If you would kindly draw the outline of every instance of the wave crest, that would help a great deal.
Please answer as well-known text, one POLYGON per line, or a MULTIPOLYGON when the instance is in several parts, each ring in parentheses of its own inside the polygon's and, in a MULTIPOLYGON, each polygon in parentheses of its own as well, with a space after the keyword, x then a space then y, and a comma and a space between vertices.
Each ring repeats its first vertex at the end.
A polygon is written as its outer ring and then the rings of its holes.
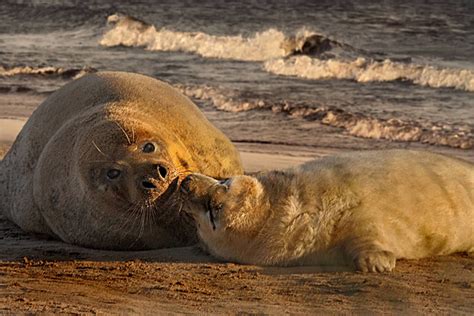
POLYGON ((279 75, 292 76, 314 80, 331 79, 353 80, 358 82, 407 81, 417 85, 435 88, 451 88, 468 91, 474 91, 474 71, 465 69, 445 68, 411 63, 411 58, 404 58, 405 62, 394 59, 376 60, 369 58, 376 55, 333 40, 305 29, 301 29, 293 36, 286 37, 284 33, 276 29, 270 29, 257 33, 253 37, 233 36, 219 36, 211 35, 201 32, 179 32, 162 28, 157 30, 155 26, 129 16, 119 14, 115 14, 108 17, 108 24, 112 26, 102 37, 99 44, 109 47, 115 46, 144 47, 149 50, 160 51, 180 51, 192 53, 208 58, 217 58, 247 61, 259 61, 264 62, 264 69, 268 72, 279 75))
POLYGON ((242 99, 234 93, 205 86, 198 86, 192 87, 177 85, 176 88, 189 97, 209 102, 217 109, 229 112, 240 112, 258 109, 270 110, 275 113, 282 113, 292 117, 308 120, 318 121, 324 124, 344 129, 348 134, 358 137, 396 141, 420 142, 435 145, 442 145, 456 148, 469 149, 474 148, 474 132, 470 126, 458 126, 442 123, 408 121, 397 119, 384 119, 357 113, 348 112, 338 108, 329 108, 324 106, 314 107, 303 104, 297 104, 285 101, 277 102, 270 102, 259 99, 242 99))
POLYGON ((287 59, 279 59, 268 61, 264 64, 265 71, 280 75, 295 76, 308 79, 340 79, 353 80, 358 82, 389 81, 409 81, 415 84, 435 88, 453 88, 468 91, 474 91, 474 72, 466 69, 446 69, 415 64, 394 62, 389 59, 382 61, 373 61, 361 57, 351 61, 347 61, 334 59, 325 60, 315 59, 305 56, 297 56, 287 59))
POLYGON ((96 69, 87 67, 79 68, 66 68, 47 66, 34 67, 30 66, 26 66, 8 67, 0 66, 0 76, 7 77, 17 76, 22 75, 37 75, 46 76, 50 75, 55 76, 63 76, 63 77, 76 79, 81 77, 88 73, 92 73, 97 71, 96 69))
POLYGON ((119 14, 115 14, 108 17, 107 21, 111 28, 105 33, 100 41, 101 45, 109 47, 117 46, 138 47, 144 47, 149 50, 160 51, 182 51, 197 54, 204 57, 229 59, 247 61, 262 61, 297 54, 305 54, 318 55, 337 47, 341 47, 344 45, 318 34, 302 29, 294 36, 287 38, 283 32, 272 28, 256 34, 252 37, 234 36, 219 36, 211 35, 201 32, 180 32, 169 30, 165 28, 158 29, 154 26, 138 19, 128 16, 119 14))

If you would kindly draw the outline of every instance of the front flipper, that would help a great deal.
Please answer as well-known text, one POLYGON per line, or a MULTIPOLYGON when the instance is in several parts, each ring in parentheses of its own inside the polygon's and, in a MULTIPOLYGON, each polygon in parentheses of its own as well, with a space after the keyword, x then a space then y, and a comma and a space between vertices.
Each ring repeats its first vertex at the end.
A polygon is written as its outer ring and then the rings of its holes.
POLYGON ((396 260, 396 256, 383 241, 382 234, 378 233, 378 230, 372 225, 367 225, 359 226, 359 231, 353 228, 353 232, 347 241, 344 248, 346 257, 352 262, 357 270, 364 272, 391 272, 395 266, 396 260))
POLYGON ((395 267, 396 259, 395 255, 389 251, 370 249, 372 250, 361 251, 355 256, 354 261, 355 266, 357 270, 364 272, 390 272, 395 267))

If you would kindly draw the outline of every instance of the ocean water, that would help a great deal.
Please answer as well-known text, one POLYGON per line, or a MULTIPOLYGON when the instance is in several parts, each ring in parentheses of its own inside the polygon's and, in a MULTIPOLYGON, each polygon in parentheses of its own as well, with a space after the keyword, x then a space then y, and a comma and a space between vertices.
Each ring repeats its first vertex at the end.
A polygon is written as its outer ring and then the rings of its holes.
POLYGON ((451 0, 443 1, 195 1, 135 1, 129 4, 119 1, 56 1, 50 0, 4 1, 0 1, 0 119, 28 116, 45 97, 66 83, 87 73, 105 70, 119 70, 143 73, 169 82, 194 100, 212 121, 235 141, 273 144, 362 148, 401 144, 424 143, 473 151, 474 140, 474 1, 451 0))

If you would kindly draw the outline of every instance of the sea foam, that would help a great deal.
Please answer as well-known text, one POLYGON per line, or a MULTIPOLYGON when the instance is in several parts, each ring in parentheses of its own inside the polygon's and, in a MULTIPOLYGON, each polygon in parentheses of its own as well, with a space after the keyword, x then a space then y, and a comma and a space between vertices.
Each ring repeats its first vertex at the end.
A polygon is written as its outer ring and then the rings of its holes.
POLYGON ((7 77, 22 75, 53 75, 76 79, 81 77, 88 73, 92 73, 97 71, 96 69, 87 67, 79 68, 66 68, 47 66, 38 66, 40 67, 32 66, 22 66, 8 67, 0 66, 0 76, 7 77))
POLYGON ((323 60, 307 57, 309 56, 296 56, 286 59, 276 59, 265 62, 264 67, 266 71, 279 75, 294 76, 303 78, 316 80, 323 79, 340 79, 353 80, 359 82, 408 81, 418 85, 436 88, 453 88, 468 91, 474 91, 474 71, 463 69, 450 69, 442 68, 426 65, 420 65, 409 63, 401 63, 392 61, 389 59, 382 61, 376 61, 364 58, 358 58, 354 60, 343 60, 333 59, 323 60))
POLYGON ((201 32, 180 32, 169 30, 165 28, 157 29, 152 25, 131 17, 116 14, 108 17, 108 23, 114 26, 106 32, 99 43, 104 46, 127 46, 144 47, 149 50, 160 51, 180 51, 192 53, 207 57, 239 60, 246 61, 263 61, 273 58, 282 57, 287 54, 286 50, 281 45, 285 40, 285 35, 281 32, 275 29, 270 29, 256 34, 252 37, 244 37, 240 35, 234 36, 219 36, 211 35, 201 32))
POLYGON ((408 62, 401 62, 388 58, 384 60, 374 59, 372 54, 302 28, 295 35, 287 36, 281 31, 273 28, 262 31, 250 37, 237 36, 220 36, 212 35, 201 32, 179 32, 163 28, 157 29, 155 26, 126 15, 115 14, 108 17, 108 22, 111 27, 102 37, 99 44, 109 47, 116 46, 143 47, 148 50, 161 51, 180 51, 192 53, 208 58, 217 58, 244 61, 252 61, 263 62, 263 69, 274 74, 316 80, 332 79, 347 80, 352 80, 363 83, 374 82, 407 81, 417 85, 435 88, 452 88, 467 91, 474 91, 474 71, 466 69, 446 68, 433 65, 425 65, 408 62))
POLYGON ((341 128, 351 135, 358 137, 376 139, 385 139, 393 141, 399 141, 418 142, 464 149, 470 149, 474 147, 474 134, 471 126, 458 126, 441 122, 436 122, 394 119, 385 119, 359 113, 354 113, 335 107, 317 106, 293 103, 285 100, 275 102, 257 98, 251 99, 242 98, 235 92, 204 86, 190 86, 174 85, 182 93, 196 100, 206 101, 219 110, 230 112, 243 112, 253 110, 269 110, 275 113, 285 114, 291 117, 320 122, 331 126, 341 128))

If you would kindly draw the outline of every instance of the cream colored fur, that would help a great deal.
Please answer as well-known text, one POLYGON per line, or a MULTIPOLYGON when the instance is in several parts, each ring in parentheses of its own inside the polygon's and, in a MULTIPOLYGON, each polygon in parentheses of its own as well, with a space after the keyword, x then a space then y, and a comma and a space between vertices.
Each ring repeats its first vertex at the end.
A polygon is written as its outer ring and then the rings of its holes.
POLYGON ((201 175, 191 175, 183 183, 183 190, 188 201, 187 210, 196 219, 200 238, 212 254, 222 259, 243 263, 263 265, 348 265, 363 271, 392 271, 398 258, 415 259, 431 256, 474 251, 474 166, 467 162, 432 153, 402 150, 356 152, 315 160, 295 169, 263 173, 255 177, 237 176, 223 183, 201 175), (209 219, 209 209, 213 210, 214 226, 209 219))
POLYGON ((178 214, 179 206, 173 192, 174 179, 181 179, 191 172, 200 172, 219 178, 243 173, 239 155, 229 140, 211 124, 191 101, 167 84, 143 75, 118 72, 105 72, 86 76, 68 84, 52 95, 37 108, 22 130, 0 166, 0 208, 6 216, 26 231, 50 235, 71 243, 97 248, 111 248, 115 249, 168 247, 192 243, 195 239, 194 227, 178 214), (122 172, 120 180, 113 183, 105 179, 105 172, 111 168, 120 168, 122 172), (157 188, 149 193, 138 187, 141 179, 151 178, 157 188), (166 180, 156 181, 157 164, 166 166, 169 172, 166 180), (143 153, 143 144, 150 141, 156 145, 156 152, 143 153), (167 190, 174 195, 162 197, 167 190))

